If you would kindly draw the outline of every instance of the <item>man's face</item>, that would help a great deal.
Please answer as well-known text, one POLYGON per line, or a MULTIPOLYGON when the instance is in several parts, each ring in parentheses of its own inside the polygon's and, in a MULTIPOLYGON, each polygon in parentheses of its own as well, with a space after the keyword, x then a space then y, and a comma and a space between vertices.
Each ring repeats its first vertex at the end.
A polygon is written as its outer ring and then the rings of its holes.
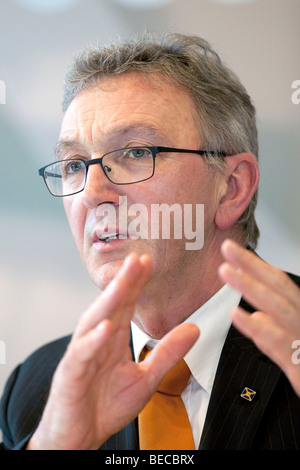
MULTIPOLYGON (((178 281, 182 287, 189 282, 189 274, 194 276, 198 273, 212 245, 215 234, 214 216, 217 205, 215 171, 207 166, 198 154, 157 154, 154 176, 149 180, 135 184, 123 185, 113 184, 107 179, 99 165, 93 165, 89 167, 85 190, 75 195, 64 198, 64 205, 74 238, 83 261, 91 277, 99 288, 103 289, 116 273, 126 255, 132 252, 149 254, 153 261, 153 273, 149 284, 157 291, 178 281), (204 204, 205 215, 204 246, 201 250, 189 251, 185 249, 186 239, 133 239, 118 239, 107 242, 100 241, 96 234, 99 223, 99 210, 105 204, 110 204, 118 214, 125 199, 128 208, 133 204, 143 204, 150 216, 152 204, 194 204, 204 204)), ((63 121, 59 140, 64 143, 64 151, 58 158, 80 157, 86 160, 99 157, 106 153, 116 149, 135 146, 165 146, 189 149, 202 149, 194 118, 192 99, 182 91, 166 81, 146 81, 133 74, 128 75, 103 80, 100 86, 90 88, 80 93, 69 106, 63 121)), ((108 217, 105 221, 107 228, 114 230, 113 223, 108 217)))

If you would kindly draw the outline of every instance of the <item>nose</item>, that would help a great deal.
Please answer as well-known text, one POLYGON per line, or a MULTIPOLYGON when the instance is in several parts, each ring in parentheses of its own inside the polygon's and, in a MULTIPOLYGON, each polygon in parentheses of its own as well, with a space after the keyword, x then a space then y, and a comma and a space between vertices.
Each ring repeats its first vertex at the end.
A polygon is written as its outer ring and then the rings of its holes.
POLYGON ((112 182, 106 177, 102 168, 100 164, 92 164, 88 168, 85 187, 82 193, 83 201, 85 206, 91 209, 95 208, 104 203, 110 203, 118 206, 119 201, 120 191, 120 187, 112 182))

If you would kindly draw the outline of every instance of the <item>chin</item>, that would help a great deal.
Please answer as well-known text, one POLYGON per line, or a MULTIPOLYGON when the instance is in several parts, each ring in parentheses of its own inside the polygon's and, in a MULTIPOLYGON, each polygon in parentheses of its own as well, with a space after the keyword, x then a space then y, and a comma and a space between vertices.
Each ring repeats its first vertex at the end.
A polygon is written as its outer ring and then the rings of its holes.
POLYGON ((106 263, 101 266, 97 267, 93 267, 92 271, 88 270, 89 275, 95 284, 99 289, 103 291, 107 286, 116 276, 123 263, 123 260, 118 260, 112 261, 106 263))

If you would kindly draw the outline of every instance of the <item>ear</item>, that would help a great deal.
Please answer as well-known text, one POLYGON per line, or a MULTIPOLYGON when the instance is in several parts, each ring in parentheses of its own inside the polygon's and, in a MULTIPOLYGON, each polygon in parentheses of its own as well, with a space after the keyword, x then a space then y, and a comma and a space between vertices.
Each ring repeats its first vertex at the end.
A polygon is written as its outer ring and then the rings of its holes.
POLYGON ((251 201, 252 197, 258 186, 259 178, 259 173, 258 162, 252 154, 246 153, 240 153, 226 158, 226 167, 223 176, 222 190, 218 208, 215 215, 215 223, 220 230, 225 230, 235 223, 243 213, 251 201))

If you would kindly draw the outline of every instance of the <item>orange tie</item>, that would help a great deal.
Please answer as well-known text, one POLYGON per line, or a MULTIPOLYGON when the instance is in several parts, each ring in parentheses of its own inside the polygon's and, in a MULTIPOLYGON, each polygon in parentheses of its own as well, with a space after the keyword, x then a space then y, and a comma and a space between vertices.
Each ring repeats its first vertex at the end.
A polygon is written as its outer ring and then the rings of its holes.
POLYGON ((149 402, 139 415, 139 428, 140 450, 195 450, 192 432, 187 412, 181 396, 181 394, 189 379, 190 375, 190 370, 183 359, 175 366, 174 366, 164 378, 149 402))

